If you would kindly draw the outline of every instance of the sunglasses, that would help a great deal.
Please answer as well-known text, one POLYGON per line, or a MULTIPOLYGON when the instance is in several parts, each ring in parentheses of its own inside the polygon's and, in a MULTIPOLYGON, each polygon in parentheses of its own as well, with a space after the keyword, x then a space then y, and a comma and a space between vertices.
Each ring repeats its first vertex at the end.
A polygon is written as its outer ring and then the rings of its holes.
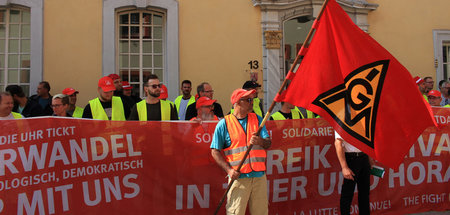
POLYGON ((152 85, 148 85, 150 86, 154 89, 161 88, 161 85, 163 84, 154 84, 152 85))

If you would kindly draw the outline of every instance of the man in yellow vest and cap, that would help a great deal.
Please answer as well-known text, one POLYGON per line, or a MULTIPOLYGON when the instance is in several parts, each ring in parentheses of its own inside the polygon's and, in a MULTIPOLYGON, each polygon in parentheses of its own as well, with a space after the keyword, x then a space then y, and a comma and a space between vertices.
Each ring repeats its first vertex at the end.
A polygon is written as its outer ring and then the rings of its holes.
POLYGON ((1 93, 0 94, 0 120, 16 119, 20 118, 24 118, 20 113, 12 112, 12 110, 14 106, 14 102, 13 98, 9 92, 3 92, 1 93))
POLYGON ((121 98, 113 95, 113 94, 116 89, 113 81, 110 77, 106 76, 100 79, 98 83, 98 91, 99 95, 97 98, 90 100, 84 109, 83 114, 83 118, 96 119, 102 120, 125 121, 129 114, 130 110, 129 106, 124 103, 121 98))
POLYGON ((182 95, 178 96, 174 101, 175 104, 177 108, 177 110, 179 117, 180 120, 185 120, 186 112, 188 106, 195 102, 196 102, 195 97, 191 95, 192 88, 192 84, 190 80, 183 80, 181 86, 182 95))
POLYGON ((62 92, 62 94, 69 96, 69 107, 67 111, 68 114, 75 118, 82 118, 83 112, 84 109, 80 107, 76 106, 77 98, 77 94, 80 92, 72 88, 68 87, 70 88, 65 88, 62 92))
POLYGON ((167 100, 163 100, 159 98, 161 94, 161 87, 162 85, 156 75, 153 74, 148 76, 147 80, 144 84, 144 89, 147 93, 146 99, 139 102, 134 105, 131 110, 130 116, 127 120, 151 121, 155 121, 178 120, 178 115, 175 106, 171 104, 171 102, 167 100))
POLYGON ((237 89, 232 93, 231 102, 234 107, 234 112, 226 116, 217 124, 210 147, 212 156, 218 165, 226 172, 230 179, 236 179, 228 192, 226 208, 228 214, 245 215, 247 204, 248 202, 250 214, 268 214, 267 181, 265 173, 266 167, 266 150, 271 146, 271 140, 264 125, 258 137, 256 133, 262 120, 263 119, 252 112, 253 106, 253 100, 256 90, 251 90, 237 89), (249 145, 254 145, 242 167, 238 172, 237 168, 249 145))

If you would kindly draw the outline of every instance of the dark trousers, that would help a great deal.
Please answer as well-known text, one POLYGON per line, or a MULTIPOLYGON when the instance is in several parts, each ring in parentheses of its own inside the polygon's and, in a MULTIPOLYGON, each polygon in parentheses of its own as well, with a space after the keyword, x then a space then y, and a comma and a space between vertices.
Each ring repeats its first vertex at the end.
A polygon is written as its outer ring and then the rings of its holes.
POLYGON ((350 209, 355 189, 355 185, 357 185, 358 191, 358 200, 359 214, 362 215, 370 214, 369 196, 370 186, 370 165, 367 154, 345 153, 346 162, 349 167, 353 172, 356 176, 353 176, 355 180, 344 179, 341 191, 340 204, 340 210, 342 215, 346 215, 350 214, 350 209))

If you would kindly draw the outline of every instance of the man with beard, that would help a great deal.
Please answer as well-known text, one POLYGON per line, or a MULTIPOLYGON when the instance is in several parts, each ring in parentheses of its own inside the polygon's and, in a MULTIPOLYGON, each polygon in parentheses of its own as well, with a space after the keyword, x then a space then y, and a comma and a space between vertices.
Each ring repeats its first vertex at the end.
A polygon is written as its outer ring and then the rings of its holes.
MULTIPOLYGON (((207 97, 211 99, 213 99, 214 90, 210 84, 206 82, 204 82, 197 86, 197 93, 199 97, 207 97)), ((193 103, 187 107, 185 120, 189 120, 196 116, 197 114, 196 106, 196 102, 193 103)), ((214 108, 213 112, 219 119, 224 117, 222 108, 220 104, 216 102, 213 104, 214 108)))
POLYGON ((213 100, 207 97, 200 97, 196 102, 197 114, 198 115, 190 120, 191 121, 211 121, 213 120, 218 121, 218 119, 216 115, 215 117, 213 110, 214 108, 213 103, 217 101, 215 100, 213 100))
POLYGON ((195 97, 191 95, 192 85, 191 81, 189 80, 183 80, 181 86, 182 95, 178 96, 174 101, 175 104, 177 108, 177 111, 179 115, 179 119, 181 120, 185 120, 187 107, 193 103, 195 102, 195 97))
POLYGON ((99 80, 98 85, 98 91, 99 95, 97 98, 90 100, 84 109, 83 118, 95 119, 104 120, 125 121, 129 114, 130 108, 127 104, 123 102, 121 98, 113 95, 114 90, 116 89, 111 78, 106 76, 99 80))
POLYGON ((153 75, 148 76, 147 80, 144 84, 144 90, 148 93, 146 99, 139 102, 131 108, 131 113, 128 120, 151 121, 172 120, 178 120, 178 116, 175 105, 174 107, 169 101, 159 99, 161 92, 161 84, 157 76, 152 74, 153 75))

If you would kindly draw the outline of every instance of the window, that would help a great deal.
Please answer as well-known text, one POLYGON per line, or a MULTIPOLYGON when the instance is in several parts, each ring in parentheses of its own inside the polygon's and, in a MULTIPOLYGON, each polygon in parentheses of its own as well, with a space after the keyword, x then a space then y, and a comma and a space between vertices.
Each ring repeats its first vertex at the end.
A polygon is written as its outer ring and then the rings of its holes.
POLYGON ((143 83, 150 74, 156 74, 162 83, 164 80, 164 42, 165 35, 164 24, 164 13, 158 11, 148 10, 133 10, 129 11, 118 12, 118 28, 117 39, 117 70, 122 80, 127 81, 132 85, 134 94, 143 97, 143 83))
POLYGON ((30 90, 30 40, 31 36, 30 27, 30 10, 27 8, 11 7, 13 8, 4 8, 0 9, 0 90, 2 90, 8 85, 16 84, 21 86, 28 97, 30 90))

